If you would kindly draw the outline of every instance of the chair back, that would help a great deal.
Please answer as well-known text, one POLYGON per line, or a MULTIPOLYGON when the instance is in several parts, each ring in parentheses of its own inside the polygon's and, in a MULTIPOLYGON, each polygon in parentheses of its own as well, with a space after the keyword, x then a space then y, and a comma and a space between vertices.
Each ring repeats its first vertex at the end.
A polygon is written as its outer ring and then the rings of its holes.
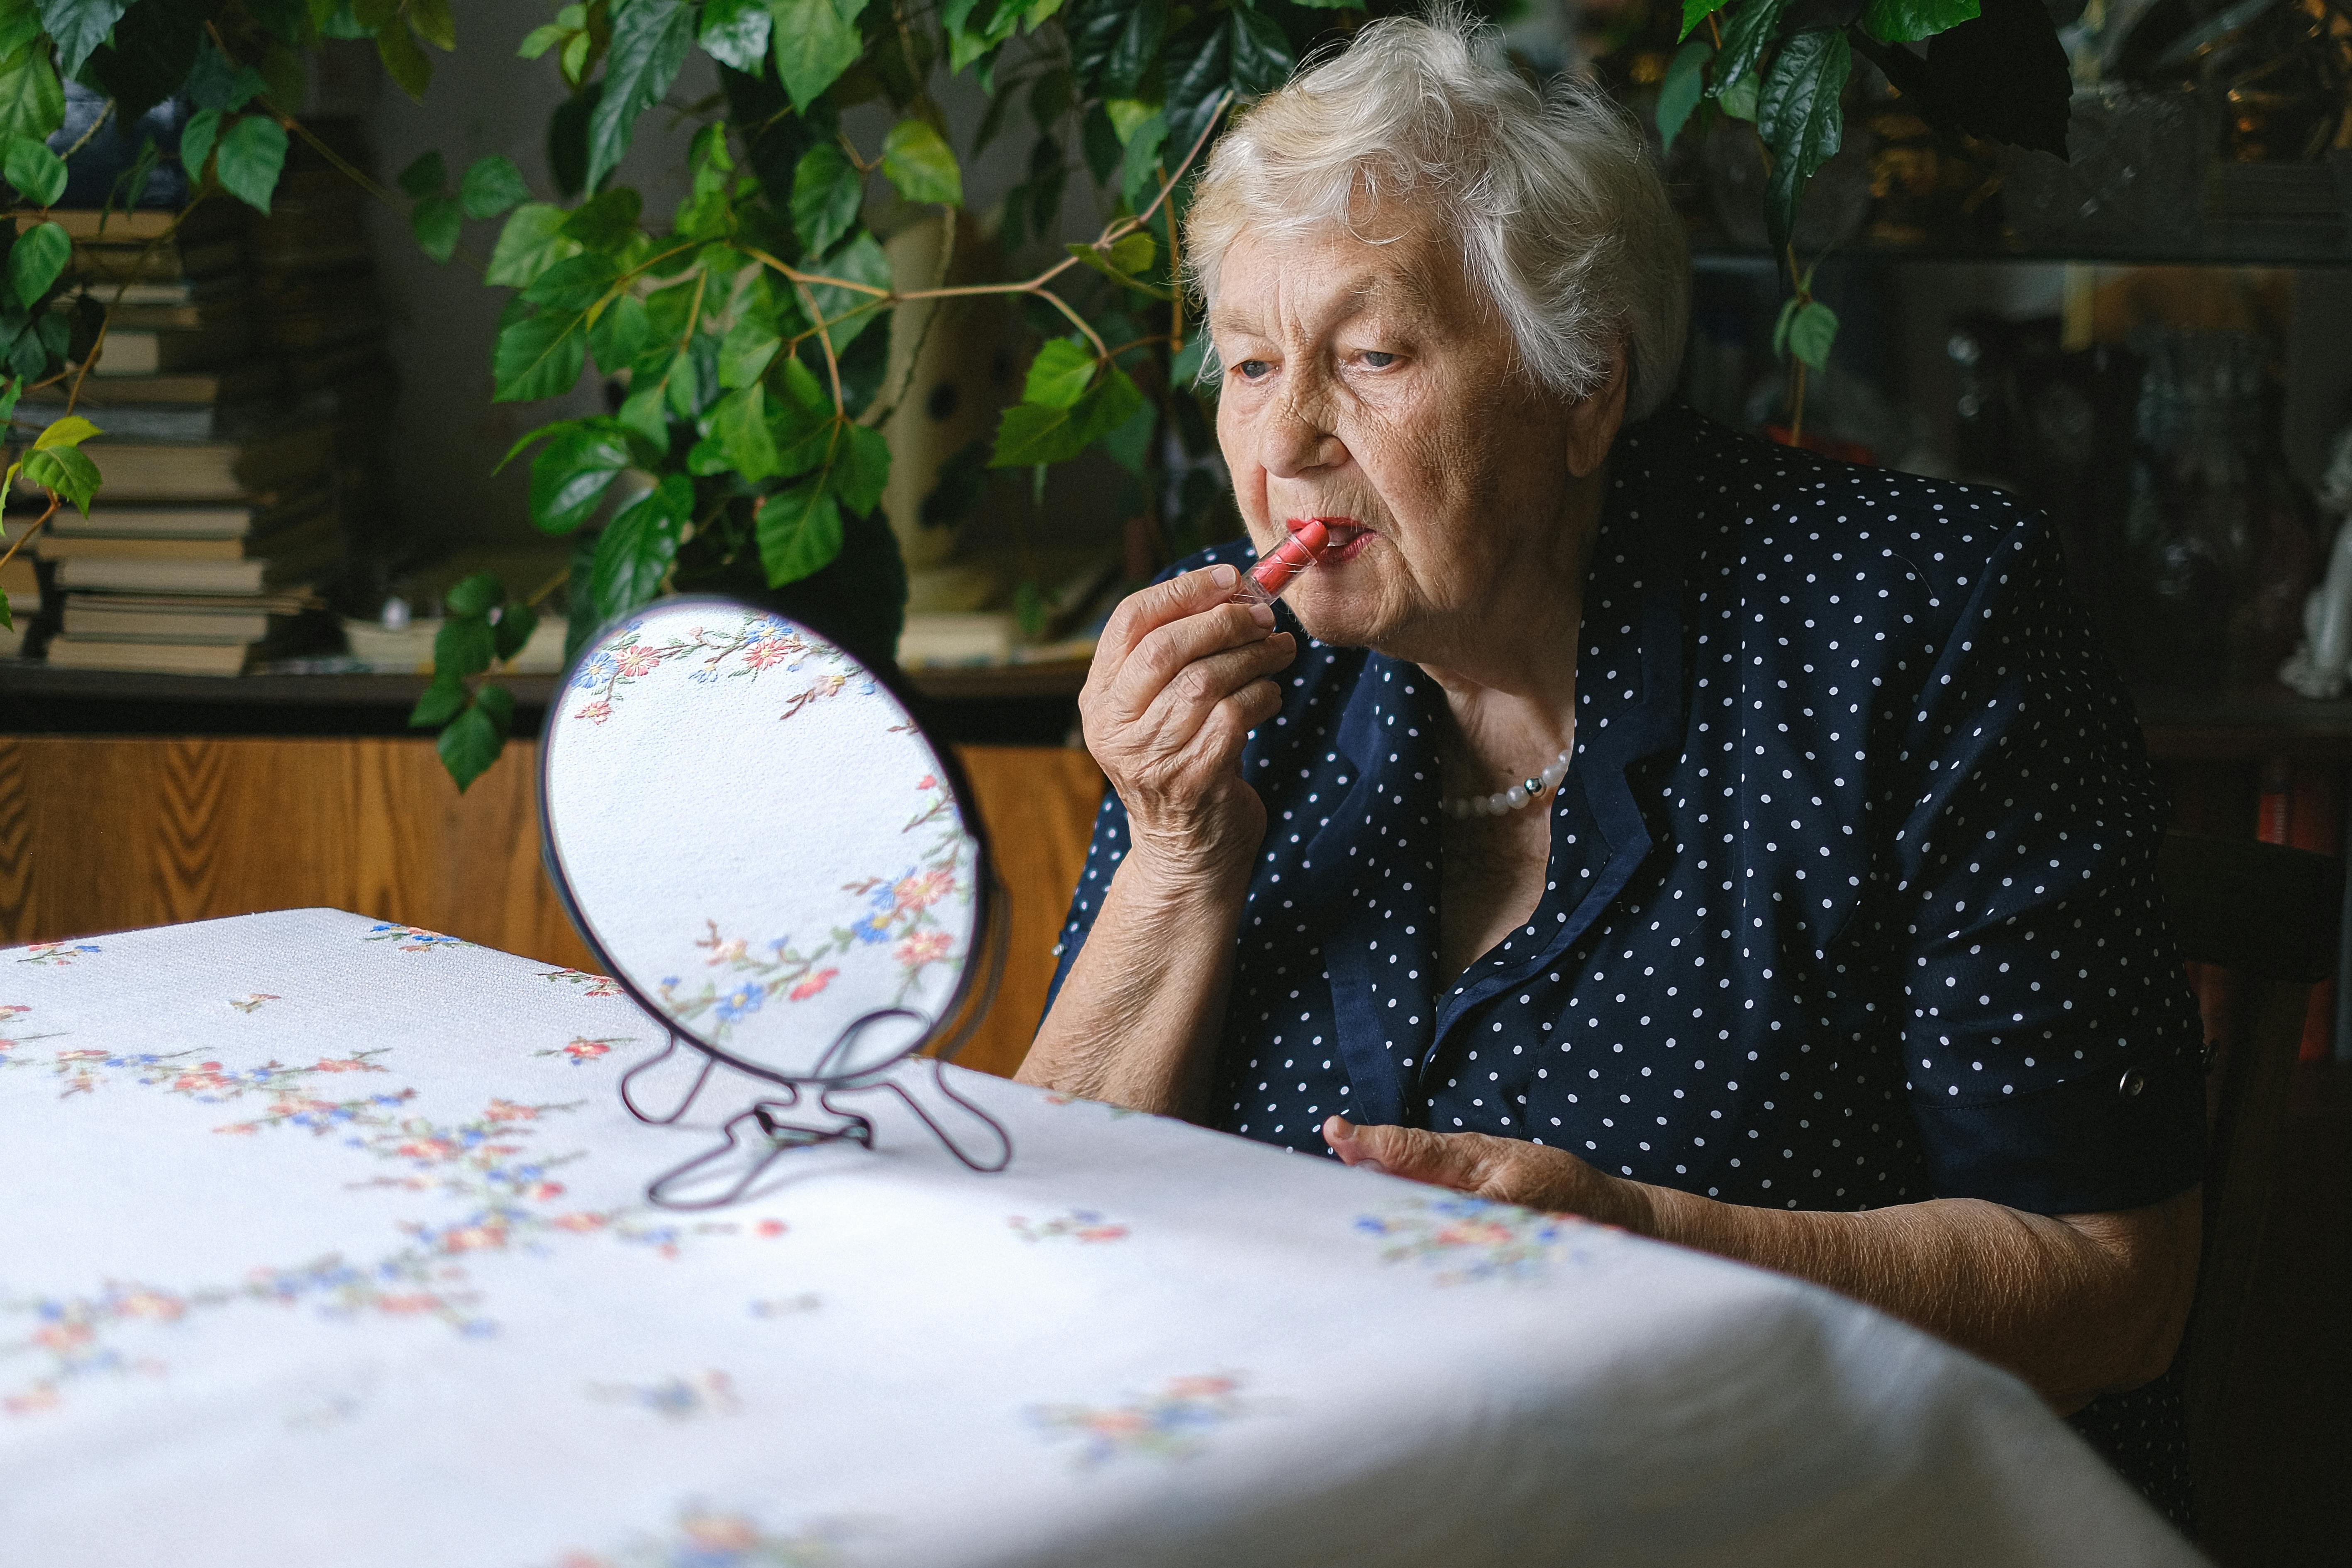
POLYGON ((2158 879, 2168 906, 2172 931, 2185 960, 2223 967, 2232 976, 2220 1040, 2208 1048, 2209 1157, 2203 1192, 2204 1230, 2200 1281, 2181 1357, 2192 1473, 2200 1483, 2213 1474, 2224 1438, 2221 1422, 2270 1206, 2293 1071, 2302 1040, 2311 987, 2336 974, 2345 893, 2345 867, 2336 858, 2260 842, 2174 833, 2159 850, 2158 879))

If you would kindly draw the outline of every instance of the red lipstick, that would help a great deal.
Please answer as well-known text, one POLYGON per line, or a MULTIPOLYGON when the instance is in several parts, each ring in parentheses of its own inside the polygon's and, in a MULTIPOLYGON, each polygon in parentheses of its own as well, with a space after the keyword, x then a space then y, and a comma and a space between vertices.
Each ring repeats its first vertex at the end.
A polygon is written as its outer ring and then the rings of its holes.
POLYGON ((1321 559, 1329 546, 1328 530, 1320 520, 1309 520, 1297 524, 1283 542, 1262 557, 1239 582, 1233 602, 1260 604, 1269 607, 1298 575, 1321 559))

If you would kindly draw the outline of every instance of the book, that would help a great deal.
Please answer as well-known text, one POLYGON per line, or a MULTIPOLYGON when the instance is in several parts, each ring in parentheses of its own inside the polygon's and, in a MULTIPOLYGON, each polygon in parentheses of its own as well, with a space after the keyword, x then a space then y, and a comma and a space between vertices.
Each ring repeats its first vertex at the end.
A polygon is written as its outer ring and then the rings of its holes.
POLYGON ((311 422, 331 415, 333 410, 315 396, 292 408, 282 401, 267 399, 205 404, 144 404, 97 400, 85 396, 76 410, 92 420, 107 437, 133 441, 176 443, 239 442, 261 437, 291 425, 311 422))
MULTIPOLYGON (((432 668, 436 637, 443 621, 434 617, 415 618, 398 627, 387 627, 379 622, 347 617, 341 623, 352 657, 376 673, 427 673, 432 668)), ((561 616, 542 616, 523 647, 504 668, 513 674, 552 674, 563 671, 566 626, 561 616)))
POLYGON ((165 239, 183 245, 234 235, 245 226, 244 207, 223 195, 203 202, 183 215, 169 209, 52 208, 47 216, 61 226, 70 239, 81 244, 141 245, 165 239))
POLYGON ((306 489, 329 467, 332 436, 331 426, 312 425, 244 442, 147 443, 100 437, 85 442, 82 448, 99 468, 103 480, 102 493, 114 502, 153 500, 191 501, 269 500, 306 489))
POLYGON ((60 590, 163 595, 257 595, 268 591, 305 585, 336 564, 341 553, 340 543, 317 555, 282 555, 257 560, 75 559, 58 563, 55 582, 60 590))
MULTIPOLYGON (((153 405, 194 405, 250 400, 269 395, 283 384, 278 366, 267 361, 250 361, 213 371, 169 372, 138 375, 125 374, 92 375, 83 381, 77 410, 110 407, 120 404, 153 405)), ((26 393, 24 403, 63 405, 70 389, 70 379, 26 393)))
POLYGON ((73 594, 66 596, 61 625, 65 636, 89 640, 244 646, 285 641, 305 620, 315 620, 320 613, 315 605, 298 596, 224 596, 215 602, 172 596, 110 595, 73 594))
POLYGON ((244 296, 249 292, 249 282, 239 270, 230 269, 198 278, 179 278, 152 281, 85 282, 78 293, 103 308, 180 306, 244 296))
POLYGON ((21 552, 0 565, 0 597, 5 597, 14 626, 0 629, 0 657, 15 657, 19 651, 30 620, 39 613, 42 600, 33 561, 21 552))
POLYGON ((47 661, 55 668, 128 672, 234 676, 244 674, 257 657, 256 647, 248 644, 181 643, 100 641, 62 635, 52 637, 47 647, 47 661))
POLYGON ((209 369, 234 361, 246 352, 250 338, 249 323, 241 315, 187 331, 108 330, 90 369, 99 376, 140 375, 157 372, 209 369))
POLYGON ((165 243, 156 246, 77 244, 69 268, 69 276, 87 283, 111 282, 127 279, 155 282, 234 274, 243 262, 243 247, 235 238, 196 243, 165 243))
POLYGON ((331 492, 320 488, 276 505, 171 506, 117 506, 108 504, 103 492, 88 516, 61 508, 46 531, 56 539, 84 536, 158 540, 237 540, 252 535, 268 535, 297 524, 331 505, 331 492))
POLYGON ((291 528, 268 533, 224 538, 168 538, 79 535, 71 534, 44 538, 36 544, 43 559, 63 562, 79 560, 220 561, 261 560, 291 553, 313 552, 340 537, 338 519, 331 512, 311 517, 291 528))

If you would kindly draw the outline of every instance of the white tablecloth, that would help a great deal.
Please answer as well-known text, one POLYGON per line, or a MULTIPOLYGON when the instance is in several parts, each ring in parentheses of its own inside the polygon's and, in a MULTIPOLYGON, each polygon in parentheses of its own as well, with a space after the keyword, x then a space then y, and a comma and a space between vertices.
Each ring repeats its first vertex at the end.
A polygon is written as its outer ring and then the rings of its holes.
POLYGON ((36 1564, 600 1565, 1196 1563, 2163 1564, 2198 1559, 2017 1381, 1829 1292, 1693 1254, 971 1074, 955 1080, 1010 1125, 1018 1152, 1005 1174, 971 1174, 873 1095, 880 1147, 794 1152, 740 1205, 698 1217, 647 1207, 646 1181, 712 1142, 709 1127, 752 1097, 750 1079, 715 1080, 688 1128, 642 1127, 616 1103, 615 1077, 663 1037, 629 1001, 593 978, 335 910, 257 915, 0 953, 0 1563, 36 1564))

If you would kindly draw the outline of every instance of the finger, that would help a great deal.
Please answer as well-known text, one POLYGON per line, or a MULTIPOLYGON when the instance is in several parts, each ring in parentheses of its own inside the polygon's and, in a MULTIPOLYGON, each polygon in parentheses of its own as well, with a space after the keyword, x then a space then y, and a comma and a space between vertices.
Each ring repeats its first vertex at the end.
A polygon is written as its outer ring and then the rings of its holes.
POLYGON ((1272 634, 1273 613, 1254 605, 1222 604, 1155 627, 1136 644, 1111 679, 1107 692, 1112 710, 1131 719, 1146 712, 1173 680, 1189 667, 1215 654, 1264 642, 1272 634))
POLYGON ((1227 563, 1192 571, 1137 591, 1121 601, 1109 618, 1097 643, 1097 661, 1108 658, 1108 668, 1117 668, 1142 638, 1162 625, 1220 605, 1229 599, 1239 580, 1238 569, 1227 563))
POLYGON ((1164 751, 1176 751, 1190 742, 1221 702, 1287 666, 1296 655, 1295 643, 1287 633, 1278 633, 1256 642, 1199 658, 1176 672, 1135 721, 1137 734, 1150 744, 1164 751))
POLYGON ((1246 744, 1252 731, 1278 714, 1284 703, 1280 686, 1270 679, 1255 681, 1219 702, 1203 721, 1192 747, 1196 760, 1213 773, 1228 770, 1246 744))
POLYGON ((1465 1191, 1475 1191, 1483 1176, 1483 1160, 1477 1150, 1475 1135, 1437 1133, 1424 1130, 1386 1125, 1358 1128, 1337 1116, 1328 1120, 1324 1130, 1327 1142, 1346 1163, 1369 1166, 1399 1176, 1465 1191))

